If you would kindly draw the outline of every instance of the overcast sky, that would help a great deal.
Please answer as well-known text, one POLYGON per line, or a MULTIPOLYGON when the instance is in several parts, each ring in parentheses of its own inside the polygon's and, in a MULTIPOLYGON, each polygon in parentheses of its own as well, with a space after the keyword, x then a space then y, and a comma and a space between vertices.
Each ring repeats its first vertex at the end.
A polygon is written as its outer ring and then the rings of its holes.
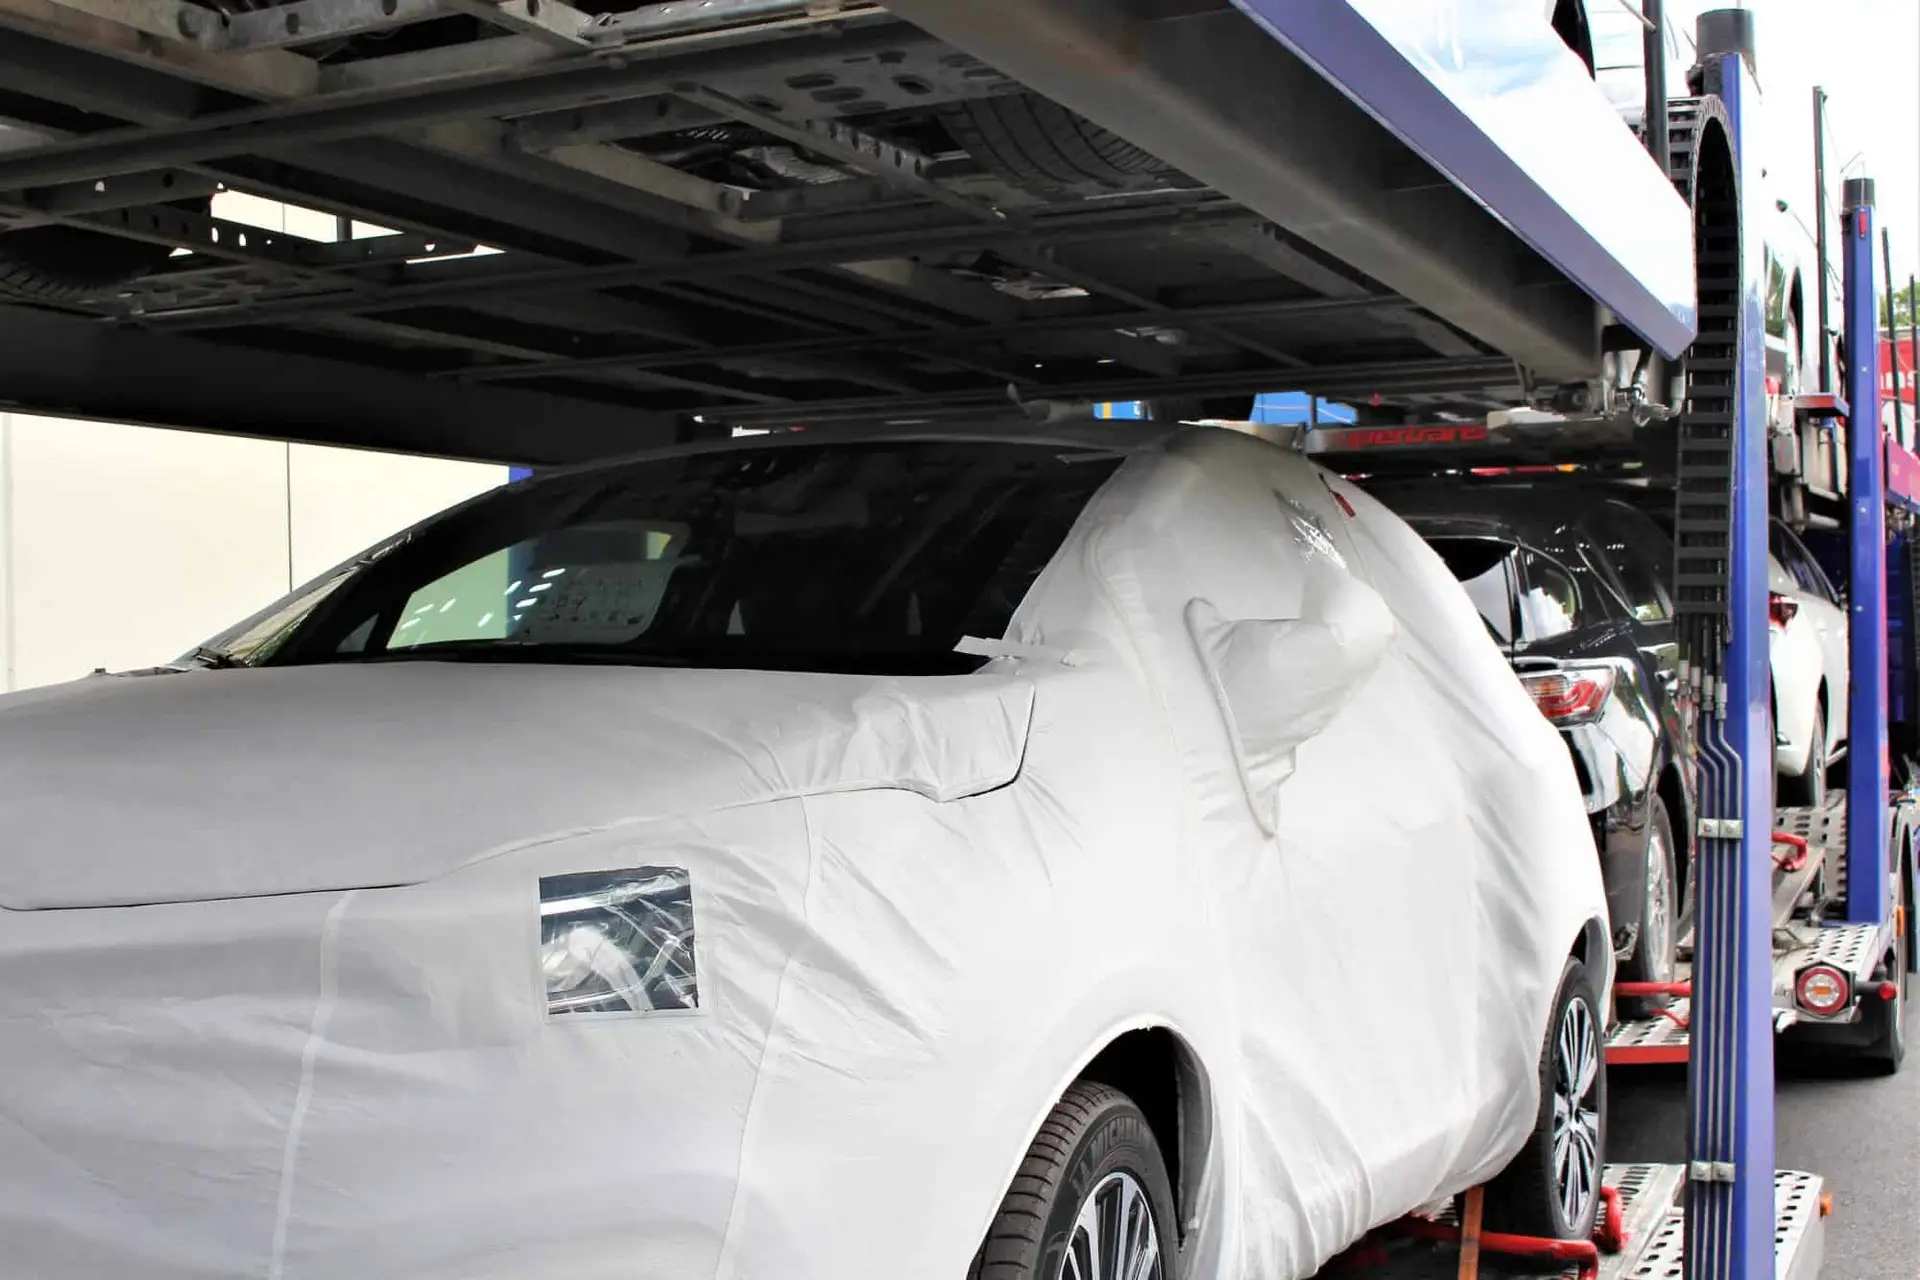
MULTIPOLYGON (((1811 90, 1818 83, 1829 95, 1829 172, 1854 160, 1853 176, 1864 174, 1876 180, 1879 217, 1891 233, 1894 274, 1901 279, 1920 269, 1920 0, 1747 0, 1757 17, 1759 73, 1766 99, 1768 148, 1791 148, 1801 160, 1790 162, 1789 172, 1810 173, 1812 139, 1811 90)), ((1811 187, 1805 193, 1783 192, 1811 222, 1811 187)))

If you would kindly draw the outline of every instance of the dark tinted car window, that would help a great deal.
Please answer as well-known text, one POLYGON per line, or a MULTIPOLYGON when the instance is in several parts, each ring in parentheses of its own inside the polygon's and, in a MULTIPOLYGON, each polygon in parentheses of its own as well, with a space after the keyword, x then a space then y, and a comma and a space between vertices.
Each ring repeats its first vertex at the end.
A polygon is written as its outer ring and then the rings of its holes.
POLYGON ((1591 575, 1578 575, 1565 564, 1530 548, 1522 555, 1523 579, 1520 614, 1522 639, 1531 642, 1545 640, 1570 633, 1588 624, 1587 605, 1577 578, 1585 576, 1591 584, 1591 575))
POLYGON ((1782 524, 1774 522, 1770 524, 1771 552, 1803 591, 1830 602, 1837 602, 1837 595, 1824 572, 1799 540, 1782 524))
POLYGON ((862 672, 934 673, 969 670, 980 661, 952 652, 963 636, 998 637, 1088 500, 1119 464, 1113 456, 1066 458, 1058 445, 898 441, 715 451, 658 459, 518 486, 458 510, 334 590, 264 663, 377 660, 600 661, 862 672))
POLYGON ((1429 543, 1460 582, 1494 638, 1504 647, 1512 645, 1518 636, 1518 602, 1515 592, 1517 547, 1494 538, 1434 537, 1429 543))
POLYGON ((1661 622, 1671 617, 1671 603, 1665 584, 1671 571, 1672 545, 1653 521, 1624 504, 1609 501, 1598 506, 1592 519, 1600 550, 1624 594, 1627 606, 1639 622, 1661 622))

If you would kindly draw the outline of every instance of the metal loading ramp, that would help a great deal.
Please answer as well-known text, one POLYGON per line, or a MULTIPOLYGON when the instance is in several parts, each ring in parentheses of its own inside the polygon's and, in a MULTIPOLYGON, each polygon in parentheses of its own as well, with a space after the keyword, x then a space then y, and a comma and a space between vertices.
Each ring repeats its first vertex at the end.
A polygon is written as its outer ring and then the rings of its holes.
MULTIPOLYGON (((1825 1030, 1851 1029, 1885 1014, 1875 1003, 1897 999, 1891 985, 1875 981, 1875 970, 1896 940, 1897 919, 1851 924, 1842 918, 1847 892, 1847 815, 1845 794, 1836 794, 1823 809, 1783 808, 1776 813, 1772 876, 1772 1000, 1775 1031, 1818 1036, 1825 1030), (1848 996, 1842 1009, 1823 1015, 1804 1008, 1798 997, 1799 977, 1815 966, 1839 972, 1845 980, 1848 996)), ((1609 1033, 1605 1058, 1614 1066, 1687 1062, 1689 1057, 1691 1002, 1684 967, 1673 1003, 1651 1017, 1617 1023, 1609 1033)), ((1689 932, 1680 939, 1681 955, 1690 962, 1694 943, 1689 932)))
MULTIPOLYGON (((1559 1280, 1684 1280, 1685 1264, 1684 1166, 1659 1164, 1613 1164, 1605 1170, 1604 1185, 1619 1197, 1620 1241, 1599 1251, 1597 1263, 1547 1273, 1559 1280)), ((1775 1280, 1807 1280, 1819 1274, 1830 1205, 1819 1175, 1782 1170, 1775 1175, 1775 1280)), ((1352 1275, 1367 1280, 1458 1280, 1458 1248, 1405 1240, 1388 1231, 1328 1268, 1322 1276, 1352 1275)), ((1478 1273, 1484 1280, 1543 1275, 1538 1265, 1517 1271, 1496 1255, 1482 1255, 1478 1273)), ((1453 1224, 1458 1217, 1450 1207, 1434 1216, 1435 1223, 1453 1224)))
POLYGON ((587 459, 728 423, 784 424, 1008 411, 1009 403, 1154 398, 1192 411, 1281 386, 1363 402, 1383 416, 1487 409, 1584 387, 1599 367, 1604 334, 1634 329, 1670 356, 1686 344, 1694 303, 1685 206, 1596 89, 1579 55, 1542 21, 1509 51, 1530 75, 1528 102, 1472 102, 1437 70, 1417 74, 1422 24, 1348 11, 1336 30, 1279 9, 1214 0, 966 5, 716 0, 579 8, 554 0, 0 0, 0 297, 0 397, 33 411, 532 463, 587 459), (1578 171, 1541 162, 1522 123, 1545 105, 1592 142, 1578 171), (230 192, 318 211, 298 232, 244 225, 230 192), (1626 192, 1638 211, 1631 229, 1589 215, 1626 192), (1645 227, 1667 222, 1675 234, 1657 254, 1645 227), (1404 68, 1399 81, 1374 83, 1383 58, 1404 68), (1078 61, 1035 56, 1083 40, 1078 61))

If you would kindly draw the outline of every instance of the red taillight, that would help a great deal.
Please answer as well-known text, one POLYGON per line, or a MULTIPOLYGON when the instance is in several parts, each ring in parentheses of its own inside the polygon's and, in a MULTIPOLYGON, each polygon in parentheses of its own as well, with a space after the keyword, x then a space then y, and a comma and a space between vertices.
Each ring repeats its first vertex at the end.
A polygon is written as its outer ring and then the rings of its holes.
POLYGON ((1557 726, 1584 724, 1596 718, 1610 696, 1614 674, 1610 667, 1586 667, 1538 674, 1522 674, 1522 682, 1544 716, 1557 726))
POLYGON ((1769 596, 1769 619, 1772 626, 1784 629, 1798 613, 1798 602, 1777 592, 1769 596))
POLYGON ((1832 1016, 1841 1012, 1852 1002, 1851 982, 1841 971, 1831 965, 1814 965, 1801 972, 1796 982, 1796 999, 1801 1008, 1817 1016, 1832 1016))

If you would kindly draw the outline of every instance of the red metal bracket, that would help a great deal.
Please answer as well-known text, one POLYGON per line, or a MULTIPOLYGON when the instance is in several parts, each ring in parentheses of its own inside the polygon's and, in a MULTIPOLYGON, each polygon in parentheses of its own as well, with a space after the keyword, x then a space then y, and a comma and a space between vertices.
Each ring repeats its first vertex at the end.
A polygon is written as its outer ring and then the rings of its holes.
POLYGON ((1477 1204, 1479 1188, 1471 1189, 1464 1198, 1467 1227, 1420 1217, 1407 1217, 1365 1238, 1334 1259, 1325 1270, 1344 1274, 1363 1273, 1371 1268, 1389 1265, 1393 1255, 1379 1242, 1382 1235, 1392 1234, 1411 1239, 1462 1246, 1461 1275, 1477 1276, 1477 1258, 1473 1247, 1492 1254, 1574 1265, 1580 1280, 1599 1280, 1599 1257, 1621 1253, 1628 1242, 1622 1196, 1617 1188, 1604 1187, 1600 1189, 1600 1207, 1591 1241, 1567 1241, 1478 1230, 1477 1204))
MULTIPOLYGON (((1505 1256, 1570 1264, 1577 1266, 1579 1280, 1598 1280, 1600 1249, 1593 1241, 1568 1241, 1484 1231, 1479 1240, 1481 1250, 1505 1256)), ((1462 1232, 1458 1225, 1419 1219, 1405 1219, 1395 1225, 1395 1229, 1415 1238, 1446 1244, 1460 1243, 1462 1232)))
POLYGON ((1620 1254, 1624 1249, 1629 1239, 1625 1226, 1623 1198, 1618 1188, 1604 1186, 1600 1189, 1601 1209, 1595 1228, 1595 1241, 1600 1252, 1610 1255, 1620 1254))

